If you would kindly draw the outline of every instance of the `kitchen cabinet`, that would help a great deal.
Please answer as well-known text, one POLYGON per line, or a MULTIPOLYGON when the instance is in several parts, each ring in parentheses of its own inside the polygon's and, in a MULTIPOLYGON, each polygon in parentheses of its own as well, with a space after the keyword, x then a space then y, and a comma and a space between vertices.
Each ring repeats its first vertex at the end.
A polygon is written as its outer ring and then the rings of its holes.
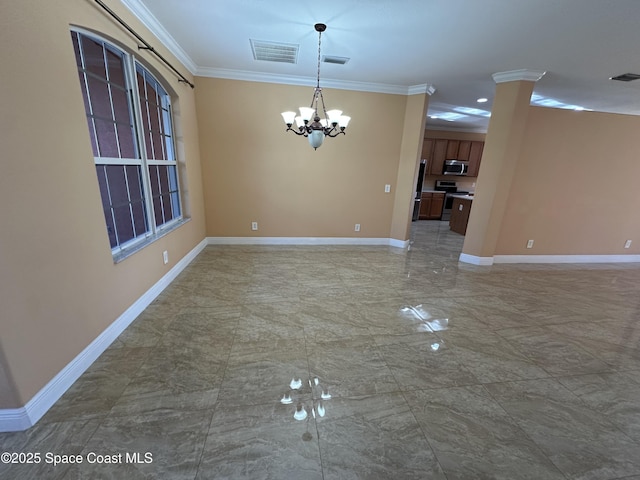
POLYGON ((429 219, 439 219, 441 218, 444 205, 445 195, 444 193, 433 193, 431 205, 429 212, 429 219))
POLYGON ((421 192, 421 201, 418 219, 424 220, 441 219, 444 203, 444 193, 438 192, 421 192))
POLYGON ((465 236, 469 217, 469 215, 473 200, 465 198, 453 197, 452 210, 450 220, 450 230, 465 236))
POLYGON ((425 138, 423 142, 422 153, 422 154, 421 158, 426 160, 428 165, 432 155, 434 144, 434 140, 432 139, 427 139, 425 138))
POLYGON ((446 156, 446 160, 454 160, 458 159, 458 153, 460 141, 456 140, 449 140, 447 143, 446 156))
POLYGON ((434 139, 433 142, 433 148, 431 156, 431 161, 428 165, 428 171, 430 175, 442 175, 444 164, 446 157, 448 143, 449 141, 445 139, 434 139))
POLYGON ((427 160, 427 166, 425 170, 425 175, 437 176, 442 174, 445 160, 454 160, 469 161, 469 168, 467 176, 477 176, 484 146, 484 141, 424 138, 422 152, 422 158, 427 160))
POLYGON ((482 156, 484 146, 484 142, 480 141, 474 141, 470 143, 469 158, 468 157, 469 165, 468 176, 477 177, 482 156))
POLYGON ((470 157, 470 153, 472 141, 460 141, 456 159, 464 161, 468 161, 470 157))

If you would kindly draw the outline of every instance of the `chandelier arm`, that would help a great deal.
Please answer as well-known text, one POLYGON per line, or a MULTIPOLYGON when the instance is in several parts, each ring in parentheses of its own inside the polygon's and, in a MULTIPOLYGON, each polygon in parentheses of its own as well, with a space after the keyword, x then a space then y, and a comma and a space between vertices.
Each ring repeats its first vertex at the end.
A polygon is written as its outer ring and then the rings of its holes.
POLYGON ((338 130, 335 128, 328 132, 325 132, 325 135, 331 138, 333 138, 341 134, 345 134, 346 136, 346 132, 343 130, 338 131, 338 130))
POLYGON ((286 130, 285 132, 286 132, 290 131, 299 136, 304 136, 306 137, 308 133, 306 127, 301 131, 294 129, 289 126, 286 130))

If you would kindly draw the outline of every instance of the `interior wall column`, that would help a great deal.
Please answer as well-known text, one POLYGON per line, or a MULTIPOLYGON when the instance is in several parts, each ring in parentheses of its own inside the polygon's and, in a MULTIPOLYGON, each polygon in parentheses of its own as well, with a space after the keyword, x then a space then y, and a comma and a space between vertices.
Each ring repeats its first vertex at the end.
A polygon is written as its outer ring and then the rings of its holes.
POLYGON ((407 96, 405 111, 403 131, 398 169, 395 188, 394 202, 390 235, 391 239, 403 242, 409 239, 414 200, 415 189, 424 135, 429 98, 436 90, 432 85, 425 85, 421 93, 411 94, 407 96))
POLYGON ((493 263, 493 257, 515 170, 519 157, 529 109, 531 96, 536 81, 542 77, 545 72, 535 72, 528 70, 495 73, 492 77, 496 83, 496 89, 478 177, 476 183, 475 193, 460 261, 474 264, 489 265, 493 263))

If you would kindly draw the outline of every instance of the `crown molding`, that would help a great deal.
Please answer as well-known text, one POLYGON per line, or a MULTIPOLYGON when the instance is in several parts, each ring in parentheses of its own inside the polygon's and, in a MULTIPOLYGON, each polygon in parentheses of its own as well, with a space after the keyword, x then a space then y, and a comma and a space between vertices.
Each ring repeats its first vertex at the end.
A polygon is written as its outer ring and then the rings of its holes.
POLYGON ((127 7, 140 22, 156 36, 159 40, 187 69, 194 76, 198 68, 196 64, 182 48, 148 9, 140 0, 120 0, 123 5, 127 7))
POLYGON ((408 95, 422 94, 426 93, 430 96, 434 94, 436 90, 436 88, 431 84, 422 84, 420 85, 416 85, 408 87, 408 95))
POLYGON ((545 75, 546 71, 536 71, 525 69, 516 70, 501 72, 499 72, 492 74, 492 76, 496 84, 514 81, 531 81, 535 82, 539 80, 545 75))
POLYGON ((473 133, 486 134, 487 130, 486 126, 480 126, 476 127, 466 126, 458 127, 453 124, 453 121, 451 126, 437 125, 430 125, 427 118, 427 126, 426 130, 431 131, 453 131, 463 133, 473 133))
MULTIPOLYGON (((313 77, 308 77, 252 72, 248 71, 205 67, 199 67, 195 73, 196 76, 267 83, 272 83, 314 87, 317 82, 317 78, 313 77)), ((320 85, 324 88, 332 88, 346 90, 405 95, 420 93, 429 93, 429 87, 435 91, 433 87, 427 84, 413 87, 394 85, 340 80, 322 79, 320 85), (418 91, 412 91, 416 87, 418 91)))

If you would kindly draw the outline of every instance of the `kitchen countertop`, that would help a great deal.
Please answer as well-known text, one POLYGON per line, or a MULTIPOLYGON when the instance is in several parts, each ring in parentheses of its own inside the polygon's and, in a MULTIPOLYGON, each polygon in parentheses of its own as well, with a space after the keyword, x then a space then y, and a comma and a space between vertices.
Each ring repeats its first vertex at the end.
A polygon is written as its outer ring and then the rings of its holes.
POLYGON ((445 192, 440 190, 426 189, 427 190, 422 190, 422 193, 440 193, 444 194, 445 192))
POLYGON ((472 200, 474 199, 474 195, 464 194, 454 194, 450 197, 457 198, 472 200))

